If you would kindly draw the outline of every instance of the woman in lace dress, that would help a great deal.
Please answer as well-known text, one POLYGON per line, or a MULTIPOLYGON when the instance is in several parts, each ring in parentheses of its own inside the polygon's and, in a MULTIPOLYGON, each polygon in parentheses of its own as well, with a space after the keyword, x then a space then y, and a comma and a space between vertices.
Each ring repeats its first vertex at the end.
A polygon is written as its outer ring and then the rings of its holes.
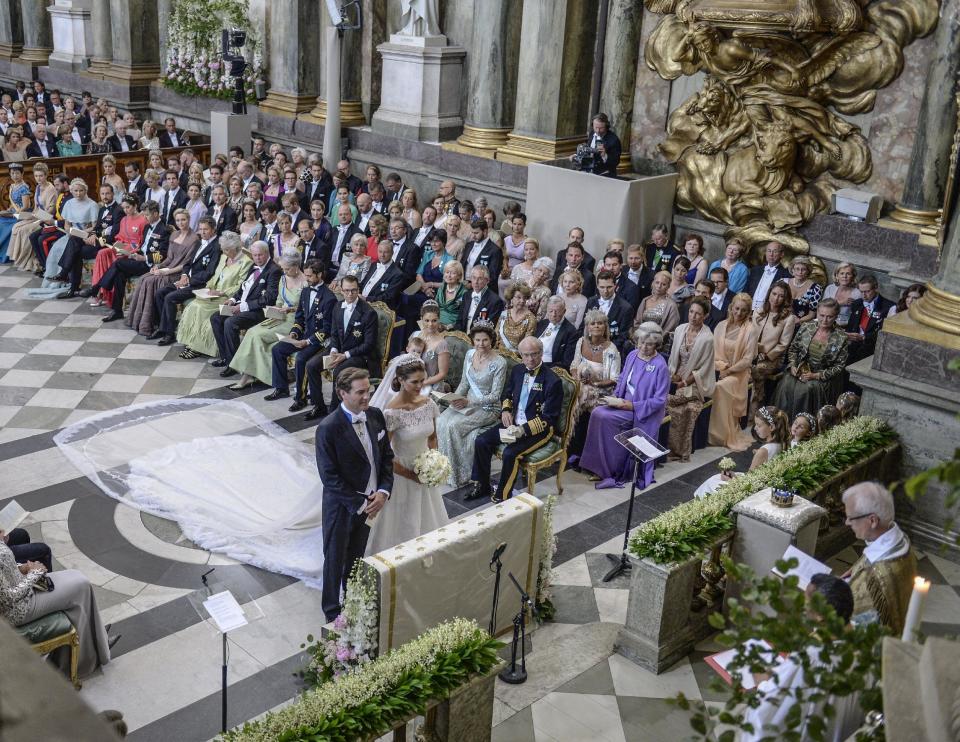
POLYGON ((527 304, 531 294, 530 289, 525 284, 515 283, 509 285, 504 293, 504 297, 508 309, 502 313, 498 323, 498 334, 504 348, 516 353, 520 343, 524 338, 533 334, 537 324, 537 317, 529 308, 527 304))
POLYGON ((587 311, 584 323, 584 336, 577 341, 573 360, 570 367, 571 373, 580 383, 580 390, 574 414, 575 427, 568 449, 571 466, 575 466, 583 449, 586 439, 589 421, 592 411, 601 404, 602 398, 612 394, 619 378, 621 367, 620 353, 610 338, 609 318, 599 308, 587 311))
POLYGON ((471 481, 475 439, 482 431, 497 423, 501 412, 500 397, 506 377, 506 360, 495 352, 496 335, 492 323, 479 321, 472 325, 470 335, 474 347, 466 353, 461 381, 456 390, 456 394, 467 397, 467 401, 458 401, 451 404, 451 408, 444 411, 437 422, 438 449, 447 456, 451 463, 452 473, 448 484, 452 487, 460 487, 471 481))
POLYGON ((552 294, 549 285, 550 278, 553 274, 555 266, 552 259, 546 256, 537 258, 534 262, 530 277, 525 281, 532 291, 527 305, 540 321, 546 317, 547 303, 552 294))
POLYGON ((822 297, 823 287, 810 278, 812 264, 809 258, 798 254, 791 263, 791 271, 792 277, 788 282, 791 293, 793 315, 797 317, 798 324, 815 320, 817 307, 822 297))
POLYGON ((527 237, 522 244, 522 260, 515 263, 512 267, 510 275, 510 281, 528 283, 533 273, 535 263, 540 256, 540 248, 539 241, 531 237, 527 237))
POLYGON ((413 470, 415 458, 429 448, 437 448, 436 420, 440 412, 432 399, 420 393, 427 374, 422 360, 411 355, 397 365, 392 387, 396 394, 383 410, 387 431, 394 454, 394 481, 389 504, 374 518, 367 545, 367 554, 374 554, 446 525, 448 518, 439 486, 428 487, 420 482, 413 470))
POLYGON ((425 349, 422 356, 427 376, 423 384, 424 393, 428 395, 430 391, 445 392, 449 390, 449 386, 445 380, 449 371, 450 351, 441 330, 439 305, 434 300, 428 300, 423 305, 420 312, 420 322, 421 330, 414 332, 411 337, 419 337, 425 342, 425 349))

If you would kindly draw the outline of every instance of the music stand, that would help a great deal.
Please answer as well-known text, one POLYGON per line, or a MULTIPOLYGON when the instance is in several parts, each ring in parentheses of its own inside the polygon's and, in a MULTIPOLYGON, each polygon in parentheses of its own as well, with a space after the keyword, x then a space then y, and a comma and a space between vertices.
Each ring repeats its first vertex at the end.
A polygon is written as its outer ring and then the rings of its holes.
POLYGON ((640 466, 668 454, 668 449, 660 445, 658 441, 639 428, 635 428, 616 435, 614 439, 619 445, 623 447, 634 460, 634 464, 623 547, 621 555, 607 554, 606 557, 616 564, 603 578, 603 582, 608 582, 618 575, 631 569, 631 565, 627 556, 629 538, 632 522, 636 484, 640 466))

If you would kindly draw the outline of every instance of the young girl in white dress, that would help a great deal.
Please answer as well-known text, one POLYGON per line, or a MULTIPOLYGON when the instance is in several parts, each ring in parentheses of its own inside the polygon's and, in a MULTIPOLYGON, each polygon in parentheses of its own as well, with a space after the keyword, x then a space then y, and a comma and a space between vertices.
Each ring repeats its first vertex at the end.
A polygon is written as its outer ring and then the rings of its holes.
POLYGON ((423 362, 416 356, 409 354, 400 358, 394 368, 395 377, 382 383, 391 385, 396 394, 382 408, 394 456, 394 481, 390 501, 373 521, 366 551, 369 556, 446 525, 448 520, 440 488, 426 486, 419 481, 413 470, 414 459, 428 448, 437 448, 435 423, 439 410, 431 398, 420 394, 427 374, 423 362))

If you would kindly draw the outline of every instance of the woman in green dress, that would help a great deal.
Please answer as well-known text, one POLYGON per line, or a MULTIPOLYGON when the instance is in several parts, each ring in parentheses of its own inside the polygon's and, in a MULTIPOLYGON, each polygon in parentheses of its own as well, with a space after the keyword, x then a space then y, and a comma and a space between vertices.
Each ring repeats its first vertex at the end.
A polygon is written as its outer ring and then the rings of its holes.
POLYGON ((463 267, 458 260, 448 262, 444 267, 443 274, 443 285, 436 290, 435 297, 440 309, 440 323, 442 328, 451 329, 455 327, 458 321, 460 309, 463 302, 466 289, 463 282, 464 274, 463 267))
POLYGON ((241 240, 238 234, 231 232, 224 232, 219 239, 221 257, 215 273, 205 286, 211 293, 210 298, 195 298, 188 303, 184 309, 177 329, 177 341, 187 346, 179 357, 187 359, 195 358, 200 354, 217 357, 218 349, 209 319, 219 311, 220 306, 237 291, 249 272, 253 261, 241 252, 241 240))
POLYGON ((295 248, 288 248, 277 261, 284 273, 281 279, 278 296, 275 306, 286 314, 284 319, 268 318, 261 323, 247 330, 240 345, 229 366, 242 373, 241 379, 229 388, 239 391, 249 386, 258 380, 270 386, 272 378, 272 347, 278 342, 277 335, 288 335, 292 328, 301 293, 306 284, 306 280, 300 266, 301 255, 295 248))

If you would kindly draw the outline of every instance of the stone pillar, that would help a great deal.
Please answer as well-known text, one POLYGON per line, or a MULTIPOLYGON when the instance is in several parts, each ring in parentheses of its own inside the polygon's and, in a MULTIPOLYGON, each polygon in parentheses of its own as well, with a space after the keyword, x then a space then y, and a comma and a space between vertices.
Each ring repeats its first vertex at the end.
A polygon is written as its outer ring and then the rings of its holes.
POLYGON ((519 66, 521 72, 517 86, 516 121, 506 144, 497 149, 496 158, 516 164, 559 159, 575 151, 577 144, 585 141, 588 128, 590 88, 595 48, 597 19, 596 3, 589 0, 527 0, 524 4, 522 26, 524 38, 536 38, 536 43, 521 44, 519 66))
MULTIPOLYGON (((340 115, 341 127, 361 126, 366 124, 361 101, 362 63, 361 65, 362 31, 346 30, 341 39, 341 90, 340 115)), ((322 75, 320 81, 320 95, 314 101, 316 105, 309 113, 301 117, 306 121, 320 125, 325 125, 327 112, 326 95, 326 76, 322 75)), ((320 32, 314 38, 325 38, 327 29, 331 26, 328 13, 324 10, 320 14, 320 32)))
POLYGON ((88 73, 101 75, 109 68, 113 55, 112 30, 110 0, 93 0, 91 10, 92 40, 92 56, 89 63, 88 73))
POLYGON ((54 51, 50 54, 48 63, 52 67, 76 72, 86 69, 92 52, 93 42, 91 19, 92 0, 55 0, 55 3, 47 8, 51 18, 54 51))
POLYGON ((637 65, 640 57, 640 38, 643 14, 643 5, 632 0, 611 0, 604 44, 605 49, 600 98, 600 110, 608 115, 612 123, 612 127, 622 141, 621 168, 630 168, 630 137, 636 88, 637 65))
POLYGON ((159 32, 157 8, 154 0, 110 0, 112 51, 112 63, 104 74, 118 83, 132 87, 147 86, 160 76, 159 55, 159 32))
POLYGON ((0 58, 7 59, 18 59, 23 49, 23 33, 19 2, 15 0, 0 0, 0 58))
POLYGON ((166 73, 168 64, 169 36, 169 25, 172 12, 172 0, 157 0, 156 4, 158 19, 158 27, 159 37, 158 42, 160 55, 159 59, 162 73, 166 73))
POLYGON ((292 117, 308 112, 315 106, 319 92, 320 54, 317 36, 321 13, 326 15, 326 10, 314 0, 292 0, 291 2, 271 4, 269 25, 270 41, 268 67, 270 78, 270 85, 266 99, 261 102, 260 109, 263 113, 292 117))
POLYGON ((910 164, 905 180, 903 196, 889 216, 897 221, 921 226, 934 223, 943 205, 950 160, 951 146, 957 122, 957 100, 955 96, 960 72, 960 2, 943 2, 941 9, 941 17, 935 32, 935 50, 926 75, 927 82, 916 127, 910 164))
POLYGON ((23 49, 20 57, 21 61, 35 64, 39 66, 46 65, 50 54, 53 50, 51 23, 50 17, 46 10, 47 4, 46 0, 20 0, 23 35, 23 49))

